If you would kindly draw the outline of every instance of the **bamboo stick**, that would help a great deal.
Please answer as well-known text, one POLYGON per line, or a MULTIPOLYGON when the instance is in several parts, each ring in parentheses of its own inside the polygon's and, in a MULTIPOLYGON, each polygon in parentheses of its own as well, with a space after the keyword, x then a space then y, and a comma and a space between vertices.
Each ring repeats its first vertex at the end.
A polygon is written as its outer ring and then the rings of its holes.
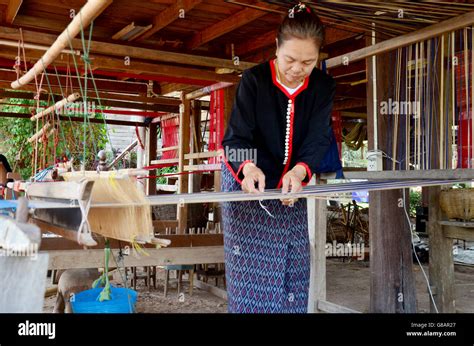
POLYGON ((455 74, 453 62, 453 59, 455 55, 455 34, 454 30, 451 34, 451 100, 452 122, 451 126, 452 136, 452 140, 451 145, 452 143, 451 164, 451 168, 454 169, 457 167, 457 147, 456 138, 455 115, 455 105, 456 101, 455 94, 455 74))
POLYGON ((414 32, 387 40, 368 47, 357 50, 350 53, 335 57, 327 60, 326 63, 327 68, 333 68, 343 64, 343 59, 347 57, 352 63, 374 55, 381 54, 392 50, 435 37, 443 33, 459 29, 474 24, 474 12, 470 12, 465 14, 419 30, 414 32))
POLYGON ((96 17, 112 3, 112 0, 88 0, 79 13, 76 14, 71 22, 52 45, 34 66, 23 76, 10 84, 13 89, 17 89, 31 81, 37 75, 43 72, 46 67, 50 65, 65 48, 72 39, 81 31, 81 26, 84 30, 90 23, 96 17))
POLYGON ((46 115, 51 113, 60 109, 68 103, 70 103, 76 101, 79 97, 80 99, 80 94, 78 93, 74 93, 65 98, 64 98, 48 108, 34 115, 29 119, 32 121, 37 120, 45 116, 46 115))
MULTIPOLYGON (((469 118, 469 101, 468 103, 469 95, 469 79, 468 72, 469 68, 468 53, 468 39, 467 28, 464 28, 463 34, 464 34, 464 61, 465 83, 465 89, 466 111, 466 116, 468 120, 469 118)), ((467 124, 468 128, 468 164, 467 168, 471 167, 470 163, 471 151, 471 129, 469 128, 469 124, 467 124)), ((462 144, 465 145, 465 143, 462 144)))
POLYGON ((28 139, 28 143, 31 143, 35 141, 40 137, 42 136, 45 131, 49 129, 50 125, 51 126, 49 122, 47 122, 42 128, 31 137, 28 139))
MULTIPOLYGON (((474 131, 474 26, 471 26, 471 128, 472 134, 474 131)), ((473 162, 474 152, 472 149, 471 151, 471 155, 469 164, 469 168, 472 168, 473 162)))
POLYGON ((439 169, 445 169, 445 164, 444 160, 445 156, 444 154, 445 150, 445 146, 444 125, 445 125, 444 118, 444 100, 445 96, 444 87, 444 66, 445 36, 444 33, 441 37, 441 48, 440 71, 440 122, 439 120, 440 128, 440 139, 439 162, 439 169))

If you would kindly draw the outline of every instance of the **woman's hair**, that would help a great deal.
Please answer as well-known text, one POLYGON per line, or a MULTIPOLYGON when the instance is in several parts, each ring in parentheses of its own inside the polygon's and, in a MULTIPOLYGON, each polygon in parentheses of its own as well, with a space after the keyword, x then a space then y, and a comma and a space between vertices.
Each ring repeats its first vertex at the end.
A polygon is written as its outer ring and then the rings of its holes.
POLYGON ((318 16, 314 13, 310 7, 305 5, 306 4, 299 3, 289 10, 288 14, 285 18, 280 27, 277 36, 278 44, 281 45, 287 40, 292 38, 305 39, 313 39, 317 47, 319 48, 323 45, 325 36, 324 27, 318 16))

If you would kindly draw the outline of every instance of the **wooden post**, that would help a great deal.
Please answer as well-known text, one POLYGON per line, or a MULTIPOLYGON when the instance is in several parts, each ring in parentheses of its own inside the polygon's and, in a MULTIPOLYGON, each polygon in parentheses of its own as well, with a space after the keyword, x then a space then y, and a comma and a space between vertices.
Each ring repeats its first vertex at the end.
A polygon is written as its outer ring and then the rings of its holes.
MULTIPOLYGON (((179 135, 179 159, 178 172, 180 173, 184 172, 184 167, 186 163, 185 159, 185 155, 189 153, 190 149, 190 101, 186 99, 184 92, 182 92, 181 97, 182 103, 180 106, 179 135)), ((188 210, 187 205, 178 205, 178 234, 184 234, 187 227, 187 212, 188 210)), ((188 193, 189 184, 187 175, 179 175, 178 182, 178 193, 188 193)))
MULTIPOLYGON (((310 258, 311 263, 310 270, 310 280, 308 304, 308 312, 310 313, 319 312, 318 307, 318 301, 326 301, 326 255, 325 251, 327 222, 327 211, 326 200, 311 198, 307 198, 308 222, 308 226, 310 246, 310 258)), ((315 178, 314 175, 309 184, 311 185, 315 185, 315 178)))
MULTIPOLYGON (((430 246, 429 253, 429 279, 431 288, 438 311, 444 313, 455 313, 454 284, 454 279, 453 244, 452 239, 444 236, 443 231, 443 227, 438 223, 441 219, 441 212, 439 202, 440 186, 429 187, 429 214, 428 229, 430 246)), ((430 312, 437 312, 431 300, 430 299, 430 312)))
MULTIPOLYGON (((224 131, 226 130, 231 115, 235 97, 236 87, 235 85, 225 87, 224 92, 224 131)), ((214 171, 214 192, 221 192, 221 171, 214 171)), ((214 221, 219 223, 222 225, 222 220, 221 209, 219 203, 214 203, 214 221)))
MULTIPOLYGON (((411 231, 408 226, 403 205, 402 190, 390 190, 370 192, 369 221, 371 280, 370 293, 370 312, 381 313, 416 313, 416 294, 412 268, 411 231)), ((381 100, 388 102, 388 94, 390 77, 389 73, 390 69, 388 54, 382 54, 377 57, 376 76, 372 71, 372 58, 367 59, 368 82, 367 99, 367 113, 369 144, 369 150, 373 150, 376 142, 378 142, 377 148, 390 153, 383 139, 393 134, 387 133, 389 119, 387 115, 378 115, 377 108, 381 100), (374 90, 372 81, 376 78, 376 90, 374 90), (377 123, 377 134, 374 130, 374 123, 377 123), (375 105, 373 98, 375 92, 377 99, 375 105), (374 140, 376 135, 379 141, 374 140)), ((386 162, 385 167, 392 167, 386 162)))
MULTIPOLYGON (((148 139, 147 148, 148 146, 147 157, 147 165, 151 165, 151 161, 156 160, 157 152, 157 123, 150 123, 149 128, 148 139)), ((147 188, 147 195, 156 195, 156 178, 149 178, 147 188)), ((156 176, 156 170, 151 170, 149 173, 150 176, 156 176)))

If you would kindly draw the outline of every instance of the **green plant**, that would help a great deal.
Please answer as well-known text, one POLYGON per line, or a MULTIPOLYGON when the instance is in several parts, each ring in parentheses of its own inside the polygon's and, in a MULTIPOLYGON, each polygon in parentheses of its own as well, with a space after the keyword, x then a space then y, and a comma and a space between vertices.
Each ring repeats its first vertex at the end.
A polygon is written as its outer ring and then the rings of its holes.
POLYGON ((410 189, 410 205, 409 212, 411 217, 415 217, 416 215, 416 208, 421 206, 422 195, 420 191, 415 191, 417 190, 410 189))
MULTIPOLYGON (((82 122, 61 121, 59 128, 57 145, 54 149, 53 139, 49 139, 46 150, 47 154, 46 166, 53 164, 53 152, 56 148, 56 156, 59 157, 65 154, 70 158, 73 157, 78 166, 84 155, 84 142, 85 144, 85 163, 86 169, 92 169, 98 149, 104 148, 107 139, 106 132, 106 126, 103 124, 90 124, 84 131, 82 122)), ((34 144, 26 142, 36 131, 36 123, 27 118, 10 118, 0 118, 0 137, 1 139, 0 148, 11 164, 13 169, 21 174, 23 179, 28 179, 32 173, 34 144)), ((10 98, 7 105, 0 107, 0 111, 18 114, 28 114, 21 105, 36 107, 36 101, 30 99, 10 98)), ((45 108, 49 106, 47 102, 41 101, 39 106, 45 108)), ((43 154, 42 146, 39 151, 39 157, 43 154)), ((101 118, 101 114, 96 114, 95 118, 101 118)))
MULTIPOLYGON (((166 167, 159 169, 157 169, 157 171, 156 175, 158 176, 166 174, 176 173, 178 171, 178 167, 176 166, 172 166, 174 167, 166 167)), ((157 184, 166 184, 167 180, 166 181, 166 177, 161 177, 157 179, 157 184)))

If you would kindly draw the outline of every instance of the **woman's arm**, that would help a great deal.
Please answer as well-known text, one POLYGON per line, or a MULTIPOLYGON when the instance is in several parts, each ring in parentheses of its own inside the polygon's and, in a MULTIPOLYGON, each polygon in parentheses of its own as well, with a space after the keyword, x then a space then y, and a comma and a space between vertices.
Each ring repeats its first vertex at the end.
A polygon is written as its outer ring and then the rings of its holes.
POLYGON ((255 77, 249 70, 243 72, 242 78, 238 86, 232 111, 227 129, 222 142, 225 152, 227 161, 241 181, 244 177, 242 170, 246 163, 251 162, 249 159, 253 157, 251 154, 254 147, 254 131, 256 126, 255 113, 255 109, 257 94, 257 85, 255 77))
POLYGON ((310 119, 308 134, 298 152, 296 156, 296 162, 295 166, 302 166, 307 172, 302 184, 306 185, 311 179, 313 172, 317 170, 319 164, 324 157, 330 146, 332 126, 331 125, 331 116, 336 86, 335 80, 331 79, 327 94, 324 100, 317 109, 312 110, 312 115, 310 119))

